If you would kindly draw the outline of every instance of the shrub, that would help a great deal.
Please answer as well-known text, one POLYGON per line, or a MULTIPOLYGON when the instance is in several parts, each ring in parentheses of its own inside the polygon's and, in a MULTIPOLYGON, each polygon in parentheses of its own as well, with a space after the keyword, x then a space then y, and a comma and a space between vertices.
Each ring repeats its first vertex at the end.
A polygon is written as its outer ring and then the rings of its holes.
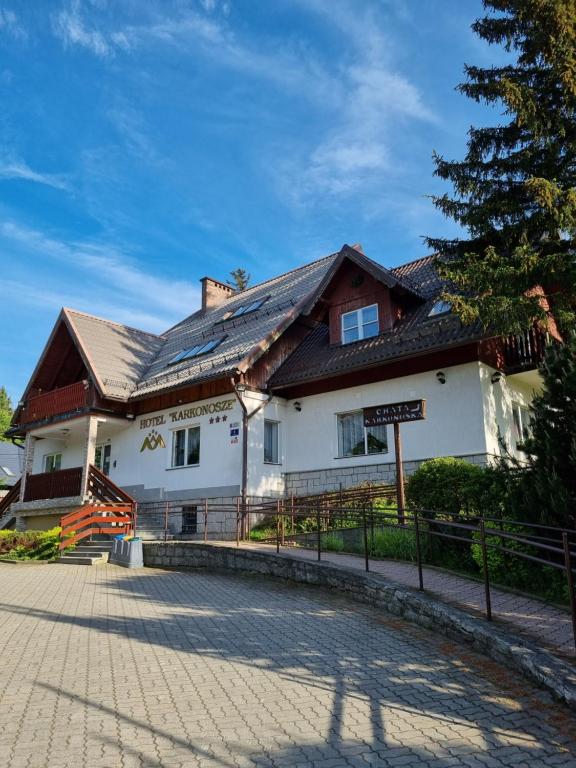
MULTIPOLYGON (((568 596, 565 576, 563 572, 555 568, 530 561, 518 555, 523 554, 542 557, 543 553, 530 544, 495 535, 486 535, 486 550, 489 578, 495 583, 530 592, 558 602, 568 602, 568 596), (507 553, 495 547, 506 547, 507 553)), ((473 533, 471 551, 472 557, 480 572, 483 572, 482 550, 479 533, 473 533)), ((510 520, 502 520, 502 530, 506 533, 514 533, 523 538, 529 538, 522 532, 522 527, 510 520)), ((490 527, 496 527, 493 522, 490 527)))
POLYGON ((491 470, 474 465, 464 460, 451 457, 444 457, 425 461, 408 480, 406 487, 406 495, 409 504, 417 510, 436 511, 443 511, 455 516, 462 513, 471 515, 483 512, 487 504, 492 505, 497 498, 493 489, 495 479, 491 470))
POLYGON ((0 555, 5 558, 16 560, 40 560, 44 561, 55 559, 59 554, 61 527, 55 527, 46 531, 29 531, 25 532, 13 531, 2 531, 0 538, 0 555))

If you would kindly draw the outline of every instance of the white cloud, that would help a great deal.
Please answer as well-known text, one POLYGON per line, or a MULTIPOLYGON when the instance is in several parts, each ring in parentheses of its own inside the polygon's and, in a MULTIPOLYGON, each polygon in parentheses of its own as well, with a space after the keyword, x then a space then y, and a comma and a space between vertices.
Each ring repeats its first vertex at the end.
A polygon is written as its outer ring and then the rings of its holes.
POLYGON ((118 49, 126 49, 130 46, 127 36, 121 31, 104 32, 98 29, 89 27, 84 20, 80 0, 71 0, 68 6, 53 16, 53 27, 56 35, 66 47, 78 46, 86 49, 98 57, 105 58, 113 56, 118 49))
MULTIPOLYGON (((199 304, 200 289, 186 281, 166 279, 152 275, 141 269, 136 260, 116 247, 100 243, 59 240, 11 221, 0 224, 0 239, 4 241, 3 251, 7 253, 22 254, 31 265, 38 258, 59 262, 55 284, 44 286, 33 301, 56 308, 66 305, 118 321, 139 324, 146 330, 161 331, 195 310, 199 304)), ((8 275, 5 280, 15 280, 8 275)))
POLYGON ((130 39, 144 45, 151 41, 177 47, 184 55, 204 55, 213 58, 215 64, 267 81, 306 102, 312 116, 327 126, 319 139, 312 143, 304 130, 298 147, 274 149, 276 157, 271 164, 284 198, 298 204, 306 204, 327 196, 351 194, 360 186, 381 176, 394 160, 394 137, 403 127, 415 122, 434 122, 436 118, 416 86, 396 68, 394 47, 383 30, 383 20, 372 5, 359 11, 356 3, 350 6, 346 0, 335 0, 329 4, 321 0, 301 0, 303 10, 320 14, 324 23, 334 26, 343 39, 341 56, 332 60, 322 61, 315 49, 301 40, 252 40, 239 37, 227 22, 189 11, 177 17, 165 17, 147 26, 133 27, 127 32, 130 39))
POLYGON ((14 11, 5 7, 0 6, 0 33, 4 32, 16 39, 24 40, 28 38, 28 33, 22 25, 14 11))
POLYGON ((0 158, 0 179, 21 179, 63 190, 69 190, 69 185, 67 179, 62 175, 58 175, 42 173, 33 170, 28 164, 21 160, 14 158, 7 158, 3 160, 0 158))

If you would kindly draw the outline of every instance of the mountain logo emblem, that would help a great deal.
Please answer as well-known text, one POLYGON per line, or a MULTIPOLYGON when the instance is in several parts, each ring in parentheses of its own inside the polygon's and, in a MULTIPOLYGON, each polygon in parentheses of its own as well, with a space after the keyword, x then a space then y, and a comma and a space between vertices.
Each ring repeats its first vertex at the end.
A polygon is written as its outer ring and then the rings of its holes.
POLYGON ((140 452, 142 452, 147 449, 153 451, 159 448, 165 448, 166 446, 164 441, 161 435, 155 430, 151 430, 149 434, 145 437, 141 447, 140 452))

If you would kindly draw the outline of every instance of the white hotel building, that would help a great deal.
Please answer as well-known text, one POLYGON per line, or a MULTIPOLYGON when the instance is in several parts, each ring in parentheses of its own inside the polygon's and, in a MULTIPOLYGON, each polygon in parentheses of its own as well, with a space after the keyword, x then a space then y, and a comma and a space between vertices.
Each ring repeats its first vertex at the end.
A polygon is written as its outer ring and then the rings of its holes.
POLYGON ((393 482, 395 470, 392 427, 364 428, 361 409, 404 400, 426 399, 426 419, 401 426, 406 473, 428 457, 457 456, 482 464, 501 450, 501 440, 513 453, 522 439, 528 405, 540 384, 536 369, 546 340, 539 330, 508 339, 491 336, 478 325, 464 326, 438 298, 442 287, 429 257, 388 270, 365 256, 359 246, 344 246, 340 251, 238 293, 220 281, 203 277, 202 308, 159 336, 66 308, 61 312, 15 414, 10 435, 25 438, 25 470, 20 484, 0 508, 0 526, 40 528, 56 525, 61 515, 99 496, 102 475, 137 501, 270 496, 311 493, 370 481, 393 482))

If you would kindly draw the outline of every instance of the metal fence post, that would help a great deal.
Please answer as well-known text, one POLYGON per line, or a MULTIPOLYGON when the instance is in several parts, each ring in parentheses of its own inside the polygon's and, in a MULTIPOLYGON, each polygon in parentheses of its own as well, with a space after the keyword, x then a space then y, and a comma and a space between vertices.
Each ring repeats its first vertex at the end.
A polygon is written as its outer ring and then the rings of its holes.
POLYGON ((424 590, 423 579, 422 560, 421 555, 420 538, 420 534, 418 518, 418 515, 415 511, 414 516, 415 535, 416 543, 416 553, 418 570, 419 582, 419 588, 422 592, 424 590))
POLYGON ((492 619, 490 589, 488 565, 485 532, 485 527, 484 520, 481 518, 479 525, 482 554, 483 568, 484 574, 485 594, 486 610, 487 618, 490 622, 492 619))
POLYGON ((280 500, 278 500, 277 503, 276 526, 276 549, 278 555, 280 551, 280 500))
POLYGON ((362 511, 363 523, 363 534, 364 544, 365 566, 365 571, 369 573, 369 561, 368 538, 367 531, 366 510, 365 505, 362 511))
POLYGON ((574 590, 574 585, 572 569, 570 546, 567 533, 564 531, 562 535, 563 541, 566 575, 568 589, 570 601, 572 620, 573 632, 575 647, 576 645, 576 598, 574 590))
POLYGON ((168 502, 165 502, 164 509, 164 539, 165 543, 167 541, 168 529, 168 502))
POLYGON ((207 537, 208 531, 207 523, 208 519, 208 500, 206 497, 204 500, 204 540, 205 544, 207 541, 208 535, 207 537))
POLYGON ((317 538, 317 557, 318 561, 321 561, 321 531, 320 524, 321 526, 320 513, 320 509, 318 505, 316 508, 317 538))
POLYGON ((241 499, 237 498, 236 509, 236 546, 239 547, 240 541, 240 500, 241 499))
POLYGON ((134 502, 133 513, 133 536, 136 537, 137 535, 137 530, 138 508, 138 502, 134 502))

